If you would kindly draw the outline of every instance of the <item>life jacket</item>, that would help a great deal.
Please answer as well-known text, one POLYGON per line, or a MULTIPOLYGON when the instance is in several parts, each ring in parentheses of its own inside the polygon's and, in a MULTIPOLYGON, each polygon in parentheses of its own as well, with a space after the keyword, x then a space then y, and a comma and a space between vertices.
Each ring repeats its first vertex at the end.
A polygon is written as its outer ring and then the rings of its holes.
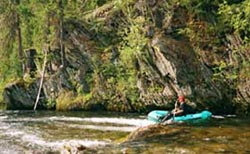
POLYGON ((195 112, 194 108, 188 104, 186 102, 186 112, 185 110, 186 114, 194 114, 195 112))
POLYGON ((184 115, 191 114, 195 113, 195 110, 192 108, 194 107, 192 107, 186 103, 184 103, 180 105, 180 107, 183 111, 184 112, 180 115, 184 115))

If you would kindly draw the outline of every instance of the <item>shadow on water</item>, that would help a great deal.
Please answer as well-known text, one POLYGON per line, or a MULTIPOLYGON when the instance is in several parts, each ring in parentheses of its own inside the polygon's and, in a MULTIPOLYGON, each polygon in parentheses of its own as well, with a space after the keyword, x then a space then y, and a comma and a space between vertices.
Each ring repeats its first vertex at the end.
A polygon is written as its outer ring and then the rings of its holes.
POLYGON ((200 126, 203 127, 231 127, 229 126, 234 127, 239 127, 250 126, 250 118, 245 118, 239 117, 233 116, 235 117, 230 117, 216 118, 212 118, 206 121, 199 121, 195 123, 192 123, 189 125, 198 127, 200 126))

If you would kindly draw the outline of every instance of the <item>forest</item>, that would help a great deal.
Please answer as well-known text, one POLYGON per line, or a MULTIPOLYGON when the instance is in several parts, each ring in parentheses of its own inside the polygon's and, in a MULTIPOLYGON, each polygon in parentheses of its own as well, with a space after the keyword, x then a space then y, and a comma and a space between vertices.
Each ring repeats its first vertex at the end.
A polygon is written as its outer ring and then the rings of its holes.
POLYGON ((122 112, 146 112, 156 108, 167 109, 172 108, 176 98, 181 94, 186 96, 189 102, 199 110, 207 109, 215 113, 227 114, 232 113, 246 116, 250 114, 250 0, 151 0, 1 0, 0 5, 0 56, 1 60, 0 67, 0 102, 7 105, 7 109, 33 109, 38 97, 38 109, 63 110, 104 110, 122 112), (41 94, 37 96, 40 86, 41 94))

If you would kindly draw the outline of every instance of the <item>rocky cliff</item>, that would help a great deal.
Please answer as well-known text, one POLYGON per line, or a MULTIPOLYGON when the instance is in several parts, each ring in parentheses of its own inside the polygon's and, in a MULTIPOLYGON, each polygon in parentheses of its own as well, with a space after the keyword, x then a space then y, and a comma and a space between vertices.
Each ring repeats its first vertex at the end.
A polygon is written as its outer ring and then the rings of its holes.
MULTIPOLYGON (((85 15, 82 20, 67 19, 65 23, 65 35, 66 67, 60 68, 60 52, 56 43, 48 49, 48 53, 51 57, 46 66, 45 82, 43 84, 39 108, 44 108, 62 110, 106 110, 124 112, 135 112, 147 111, 158 108, 165 109, 171 109, 178 95, 185 95, 188 101, 194 105, 197 110, 209 110, 216 114, 219 113, 232 113, 243 110, 248 113, 249 107, 249 93, 247 89, 249 86, 248 80, 243 80, 237 85, 238 91, 229 86, 227 82, 222 80, 214 80, 214 71, 215 61, 228 57, 222 57, 220 53, 214 52, 212 50, 224 50, 226 46, 221 45, 216 48, 210 48, 208 42, 198 50, 193 41, 177 31, 190 23, 190 15, 187 14, 187 10, 178 4, 166 7, 163 7, 161 2, 151 1, 144 4, 141 0, 130 4, 134 11, 133 22, 124 12, 124 10, 117 8, 114 3, 107 4, 85 15), (148 16, 144 11, 144 6, 151 7, 150 21, 147 20, 148 16), (93 26, 93 18, 101 25, 97 31, 93 26), (247 108, 240 103, 248 104, 247 108)), ((21 80, 6 87, 4 91, 4 100, 7 104, 7 109, 33 109, 40 78, 35 78, 29 85, 26 80, 21 80)), ((204 33, 204 40, 207 39, 204 33)))

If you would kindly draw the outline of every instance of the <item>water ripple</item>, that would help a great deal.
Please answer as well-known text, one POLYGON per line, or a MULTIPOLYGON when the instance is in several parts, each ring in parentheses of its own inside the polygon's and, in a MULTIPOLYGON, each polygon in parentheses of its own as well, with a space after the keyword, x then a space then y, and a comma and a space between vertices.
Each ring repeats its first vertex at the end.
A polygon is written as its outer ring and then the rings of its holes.
POLYGON ((76 128, 85 129, 101 130, 102 131, 114 131, 127 132, 131 132, 137 129, 139 127, 130 126, 132 127, 118 126, 120 127, 111 126, 95 125, 76 125, 70 124, 72 125, 68 125, 68 127, 76 128))
POLYGON ((139 119, 117 118, 101 118, 97 117, 87 118, 71 117, 51 117, 48 119, 58 121, 72 121, 77 122, 75 121, 82 122, 86 121, 85 122, 102 123, 106 123, 119 124, 135 126, 146 126, 154 123, 145 119, 139 119))

